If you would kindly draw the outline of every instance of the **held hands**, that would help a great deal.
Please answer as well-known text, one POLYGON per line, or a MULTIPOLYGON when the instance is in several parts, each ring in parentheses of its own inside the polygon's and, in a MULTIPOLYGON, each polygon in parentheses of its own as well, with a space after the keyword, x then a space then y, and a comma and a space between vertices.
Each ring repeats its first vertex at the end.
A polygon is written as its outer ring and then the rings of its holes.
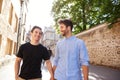
POLYGON ((51 77, 50 80, 54 80, 55 79, 51 77))
POLYGON ((55 76, 51 76, 50 80, 55 80, 54 77, 55 76))
POLYGON ((19 75, 15 76, 15 80, 18 80, 18 76, 19 75))

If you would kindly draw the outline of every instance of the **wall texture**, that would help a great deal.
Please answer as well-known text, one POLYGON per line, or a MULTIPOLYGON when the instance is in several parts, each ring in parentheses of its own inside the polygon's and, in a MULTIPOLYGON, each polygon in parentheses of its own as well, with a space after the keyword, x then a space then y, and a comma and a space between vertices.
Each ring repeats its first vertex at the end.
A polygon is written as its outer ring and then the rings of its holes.
POLYGON ((99 25, 91 29, 80 33, 76 35, 79 38, 83 39, 85 42, 89 53, 90 63, 93 64, 98 65, 102 65, 111 67, 120 69, 120 22, 115 24, 114 24, 112 28, 110 30, 105 22, 105 24, 103 24, 99 25))

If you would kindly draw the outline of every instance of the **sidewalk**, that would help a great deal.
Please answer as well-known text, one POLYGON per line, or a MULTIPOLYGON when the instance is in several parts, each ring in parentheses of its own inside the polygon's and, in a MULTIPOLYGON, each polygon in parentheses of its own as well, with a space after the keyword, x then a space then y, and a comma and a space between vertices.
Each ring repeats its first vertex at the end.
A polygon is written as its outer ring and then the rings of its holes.
MULTIPOLYGON (((14 80, 14 63, 15 61, 14 60, 5 65, 0 68, 0 80, 14 80)), ((50 76, 50 75, 46 68, 44 67, 42 67, 42 73, 43 75, 42 80, 49 80, 50 76)))
POLYGON ((11 62, 5 65, 0 68, 0 80, 14 80, 14 61, 11 61, 11 62))
POLYGON ((10 62, 15 59, 15 55, 5 55, 4 57, 0 57, 0 69, 3 65, 4 66, 10 62))
MULTIPOLYGON (((89 80, 120 80, 120 70, 113 69, 106 67, 102 66, 98 66, 90 65, 89 70, 90 71, 89 74, 89 80)), ((14 60, 12 61, 8 64, 0 68, 0 80, 14 80, 14 60)), ((45 67, 42 67, 42 72, 43 76, 42 80, 49 80, 50 76, 49 73, 45 67)))

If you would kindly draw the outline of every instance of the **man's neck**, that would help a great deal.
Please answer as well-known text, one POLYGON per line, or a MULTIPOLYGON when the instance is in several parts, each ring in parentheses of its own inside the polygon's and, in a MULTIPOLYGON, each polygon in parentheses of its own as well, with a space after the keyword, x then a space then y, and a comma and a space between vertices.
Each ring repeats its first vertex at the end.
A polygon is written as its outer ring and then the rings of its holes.
POLYGON ((38 45, 40 43, 37 41, 31 41, 30 43, 33 45, 38 45))
POLYGON ((72 36, 72 33, 69 33, 64 36, 67 38, 68 38, 72 36))

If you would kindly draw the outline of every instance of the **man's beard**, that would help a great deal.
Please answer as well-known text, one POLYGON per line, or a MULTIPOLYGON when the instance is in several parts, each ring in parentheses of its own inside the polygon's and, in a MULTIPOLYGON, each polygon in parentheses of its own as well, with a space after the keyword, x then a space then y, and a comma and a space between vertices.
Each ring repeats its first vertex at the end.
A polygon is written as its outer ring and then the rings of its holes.
POLYGON ((67 32, 63 31, 62 34, 62 36, 66 36, 67 32))
POLYGON ((61 33, 62 36, 66 36, 66 32, 64 31, 62 32, 61 33))
POLYGON ((63 33, 62 36, 65 36, 65 33, 63 33))

